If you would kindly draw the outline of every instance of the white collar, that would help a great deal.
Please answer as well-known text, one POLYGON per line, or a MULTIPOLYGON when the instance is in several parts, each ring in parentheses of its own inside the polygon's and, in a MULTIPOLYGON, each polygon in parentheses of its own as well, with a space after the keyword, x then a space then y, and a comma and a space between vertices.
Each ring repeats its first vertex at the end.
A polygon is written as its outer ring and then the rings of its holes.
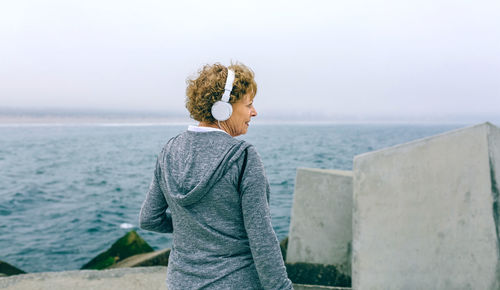
POLYGON ((229 134, 228 133, 220 129, 211 127, 203 127, 199 126, 189 125, 188 127, 188 131, 199 132, 205 132, 218 131, 223 132, 227 134, 229 134))

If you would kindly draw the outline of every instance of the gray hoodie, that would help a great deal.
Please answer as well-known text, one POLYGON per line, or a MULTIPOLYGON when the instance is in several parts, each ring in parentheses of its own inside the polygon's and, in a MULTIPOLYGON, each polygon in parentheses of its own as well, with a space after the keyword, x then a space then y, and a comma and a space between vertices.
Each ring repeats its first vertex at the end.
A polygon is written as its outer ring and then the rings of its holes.
POLYGON ((260 157, 253 146, 244 141, 236 139, 223 132, 200 132, 186 131, 168 141, 159 155, 152 182, 140 212, 140 225, 142 229, 165 233, 173 232, 173 243, 167 271, 167 285, 169 290, 187 289, 292 289, 292 284, 287 275, 276 235, 272 227, 269 206, 269 186, 260 157))

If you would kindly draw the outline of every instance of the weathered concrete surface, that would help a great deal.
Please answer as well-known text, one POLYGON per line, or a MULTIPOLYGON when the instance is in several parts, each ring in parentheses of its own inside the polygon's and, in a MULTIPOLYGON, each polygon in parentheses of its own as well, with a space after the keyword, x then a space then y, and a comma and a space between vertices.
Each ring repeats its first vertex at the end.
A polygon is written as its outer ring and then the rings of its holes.
POLYGON ((298 168, 297 171, 288 245, 286 263, 294 263, 301 262, 315 264, 333 265, 341 273, 351 277, 350 252, 352 237, 352 172, 347 171, 298 168))
POLYGON ((77 290, 75 289, 114 290, 158 289, 166 290, 166 267, 158 267, 125 268, 105 270, 84 270, 76 271, 54 272, 24 274, 2 278, 0 278, 0 289, 33 290, 77 290))
MULTIPOLYGON (((156 267, 148 267, 126 268, 103 270, 87 270, 56 272, 34 273, 0 278, 0 289, 11 290, 77 290, 81 289, 90 290, 130 290, 145 289, 152 290, 156 289, 160 290, 168 290, 166 286, 166 277, 167 267, 158 266, 156 267)), ((350 288, 321 286, 313 285, 293 284, 294 290, 350 290, 350 288)))
POLYGON ((302 284, 317 285, 328 286, 347 287, 351 287, 351 277, 347 275, 340 273, 335 266, 331 265, 318 264, 304 263, 286 263, 285 265, 289 279, 294 283, 302 284))
POLYGON ((293 284, 293 286, 294 290, 351 290, 351 288, 340 287, 324 286, 313 285, 299 284, 293 284))
POLYGON ((500 289, 500 255, 498 183, 500 179, 500 130, 489 123, 485 123, 382 150, 354 157, 353 259, 352 268, 353 289, 500 289))

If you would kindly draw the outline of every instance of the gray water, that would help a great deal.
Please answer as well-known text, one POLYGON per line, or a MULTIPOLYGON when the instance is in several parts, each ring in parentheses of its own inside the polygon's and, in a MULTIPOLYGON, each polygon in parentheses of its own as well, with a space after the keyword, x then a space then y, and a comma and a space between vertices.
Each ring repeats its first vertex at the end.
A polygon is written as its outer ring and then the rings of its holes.
MULTIPOLYGON (((0 126, 0 259, 29 272, 75 270, 106 249, 129 230, 125 224, 129 224, 136 230, 139 210, 151 180, 157 155, 166 141, 186 129, 186 125, 142 126, 78 125, 15 126, 0 126)), ((252 125, 244 139, 255 145, 263 160, 271 187, 271 209, 274 228, 280 240, 288 234, 296 167, 351 170, 353 156, 367 152, 455 129, 457 125, 252 125)), ((156 250, 171 246, 171 235, 138 230, 139 234, 156 250)))

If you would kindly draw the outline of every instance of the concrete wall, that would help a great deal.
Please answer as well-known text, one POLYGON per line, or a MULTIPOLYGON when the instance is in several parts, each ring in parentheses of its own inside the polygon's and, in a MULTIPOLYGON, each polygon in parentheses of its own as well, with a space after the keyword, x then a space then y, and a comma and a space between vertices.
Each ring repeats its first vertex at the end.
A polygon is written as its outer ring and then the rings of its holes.
POLYGON ((489 122, 386 149, 357 156, 354 160, 354 181, 352 289, 500 289, 500 265, 498 186, 500 178, 500 130, 489 122))
POLYGON ((352 172, 348 171, 329 170, 298 168, 296 178, 286 262, 291 263, 302 262, 309 263, 333 265, 342 273, 350 276, 350 246, 352 239, 352 172))

